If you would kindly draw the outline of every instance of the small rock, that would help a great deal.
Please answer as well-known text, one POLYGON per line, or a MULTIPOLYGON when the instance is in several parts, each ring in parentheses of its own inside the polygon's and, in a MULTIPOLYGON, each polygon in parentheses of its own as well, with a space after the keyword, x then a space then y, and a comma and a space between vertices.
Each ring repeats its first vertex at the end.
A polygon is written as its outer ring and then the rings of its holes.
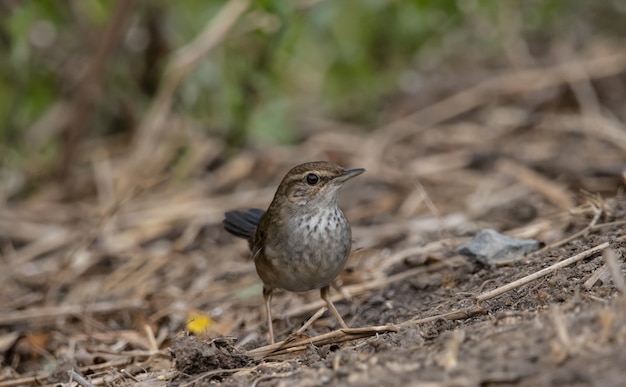
POLYGON ((458 248, 457 252, 472 260, 488 266, 492 266, 503 261, 509 261, 519 259, 527 254, 537 250, 540 246, 540 242, 532 239, 518 239, 509 237, 501 234, 492 229, 485 229, 478 234, 471 240, 458 248))

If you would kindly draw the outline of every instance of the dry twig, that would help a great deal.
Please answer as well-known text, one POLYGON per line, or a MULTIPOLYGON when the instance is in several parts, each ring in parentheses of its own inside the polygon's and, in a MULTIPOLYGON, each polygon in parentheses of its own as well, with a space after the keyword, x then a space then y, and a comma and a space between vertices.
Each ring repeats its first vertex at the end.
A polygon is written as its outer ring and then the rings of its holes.
MULTIPOLYGON (((599 252, 604 250, 610 246, 610 242, 606 242, 582 252, 574 256, 556 263, 546 268, 505 285, 479 295, 475 300, 479 303, 494 298, 511 290, 517 288, 549 274, 557 270, 568 266, 599 252)), ((616 239, 616 241, 626 241, 626 236, 621 237, 616 239)))
POLYGON ((375 326, 360 328, 341 329, 313 337, 307 337, 303 338, 294 336, 290 337, 283 341, 254 349, 246 352, 246 355, 254 358, 258 358, 302 351, 311 345, 320 346, 328 344, 335 344, 376 335, 380 333, 393 332, 397 332, 397 326, 393 325, 386 325, 382 326, 375 326))
POLYGON ((137 310, 141 309, 145 306, 145 302, 141 299, 131 299, 127 300, 107 301, 95 303, 88 305, 63 305, 47 307, 30 308, 26 310, 10 312, 3 314, 0 318, 0 326, 21 323, 53 324, 57 323, 54 318, 85 314, 103 314, 115 312, 123 310, 137 310))

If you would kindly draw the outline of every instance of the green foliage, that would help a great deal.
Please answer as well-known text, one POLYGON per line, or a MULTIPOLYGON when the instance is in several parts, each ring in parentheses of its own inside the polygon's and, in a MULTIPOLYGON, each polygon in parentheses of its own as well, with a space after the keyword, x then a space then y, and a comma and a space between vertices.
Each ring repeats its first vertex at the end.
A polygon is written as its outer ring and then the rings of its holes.
MULTIPOLYGON (((294 119, 299 114, 323 115, 360 123, 366 127, 382 120, 379 109, 386 96, 399 92, 399 83, 408 69, 418 74, 425 64, 432 68, 446 61, 450 55, 465 51, 486 50, 490 52, 501 50, 506 23, 502 18, 503 12, 517 15, 524 34, 549 36, 551 29, 581 22, 576 13, 578 1, 560 0, 499 1, 495 0, 385 0, 333 1, 256 0, 231 35, 182 85, 177 94, 176 112, 200 123, 207 132, 224 136, 235 147, 254 141, 294 142, 301 136, 294 119)), ((80 69, 96 51, 94 44, 111 16, 116 2, 101 0, 62 1, 12 2, 13 6, 0 6, 0 104, 0 151, 10 149, 26 154, 40 150, 23 148, 25 131, 55 103, 71 95, 80 69)), ((136 2, 131 19, 131 32, 149 42, 133 46, 130 31, 108 63, 98 110, 88 129, 88 135, 93 137, 132 131, 154 96, 160 74, 169 54, 192 40, 219 11, 225 1, 188 0, 183 2, 158 1, 136 2)), ((609 5, 597 6, 605 10, 609 5)))

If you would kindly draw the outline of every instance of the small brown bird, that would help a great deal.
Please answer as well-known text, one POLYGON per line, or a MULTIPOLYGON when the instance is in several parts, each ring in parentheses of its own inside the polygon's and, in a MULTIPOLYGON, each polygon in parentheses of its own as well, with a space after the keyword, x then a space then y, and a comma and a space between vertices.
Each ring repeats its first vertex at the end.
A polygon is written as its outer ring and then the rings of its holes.
POLYGON ((229 233, 248 240, 257 272, 263 283, 263 293, 268 323, 270 343, 274 343, 271 309, 272 290, 279 288, 294 292, 303 292, 319 288, 321 297, 337 319, 342 328, 348 328, 329 297, 329 287, 332 282, 344 268, 350 251, 352 238, 350 225, 337 204, 338 193, 342 185, 348 180, 363 173, 364 169, 346 169, 330 162, 319 161, 301 164, 290 170, 282 180, 267 211, 252 209, 244 211, 230 211, 225 214, 224 227, 229 233))

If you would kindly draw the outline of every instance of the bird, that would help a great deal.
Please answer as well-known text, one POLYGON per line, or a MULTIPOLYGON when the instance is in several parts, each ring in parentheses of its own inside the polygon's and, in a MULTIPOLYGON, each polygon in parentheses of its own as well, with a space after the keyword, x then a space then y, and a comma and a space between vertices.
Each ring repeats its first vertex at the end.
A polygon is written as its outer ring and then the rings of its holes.
POLYGON ((257 273, 263 284, 263 291, 270 344, 274 342, 271 307, 272 296, 275 289, 282 289, 293 292, 304 292, 320 288, 321 297, 342 328, 347 329, 347 325, 335 307, 330 297, 330 285, 346 265, 351 248, 352 236, 350 224, 338 206, 338 194, 342 186, 349 180, 365 172, 363 168, 347 169, 328 161, 314 161, 295 166, 286 174, 279 185, 271 203, 266 211, 256 208, 229 211, 224 214, 223 226, 230 234, 247 240, 257 273))

